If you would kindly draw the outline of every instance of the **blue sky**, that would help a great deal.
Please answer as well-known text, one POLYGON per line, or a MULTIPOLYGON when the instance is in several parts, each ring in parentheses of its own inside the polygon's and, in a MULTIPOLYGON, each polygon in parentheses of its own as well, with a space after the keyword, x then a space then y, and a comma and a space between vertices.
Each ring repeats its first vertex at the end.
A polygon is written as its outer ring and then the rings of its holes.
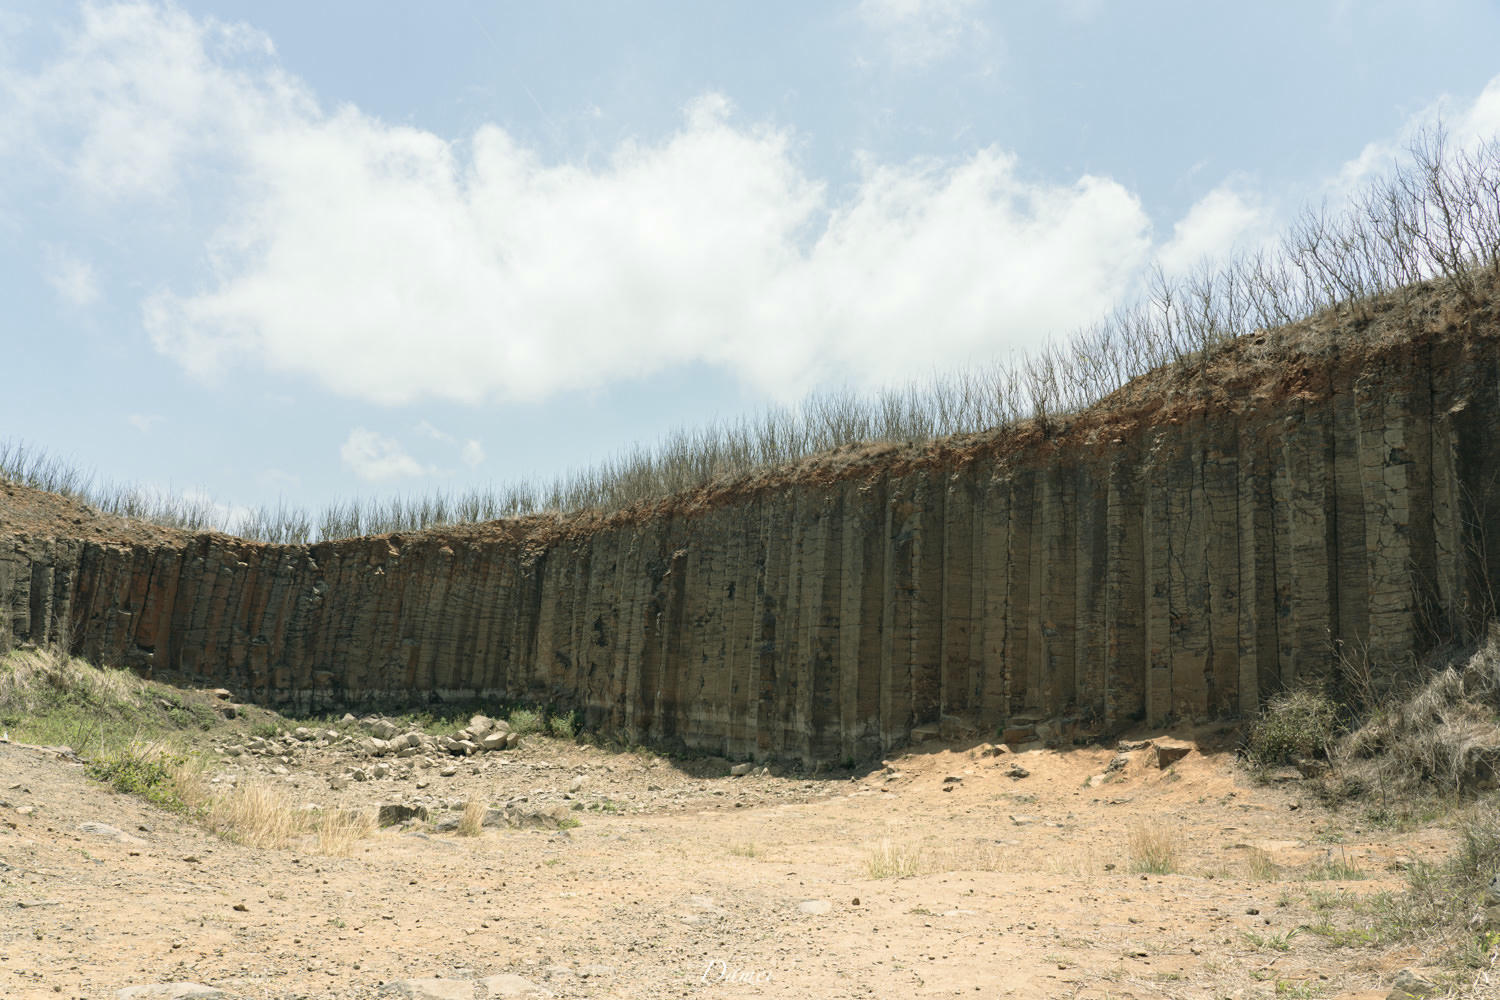
POLYGON ((0 2, 0 295, 0 436, 44 448, 108 479, 210 494, 226 504, 321 504, 342 498, 551 478, 677 428, 737 415, 829 385, 868 389, 1030 349, 1131 298, 1154 260, 1170 270, 1269 239, 1302 204, 1333 199, 1391 162, 1410 133, 1440 116, 1460 140, 1500 131, 1500 6, 1489 2, 1126 3, 1102 1, 854 0, 838 3, 521 3, 231 2, 91 4, 0 2))

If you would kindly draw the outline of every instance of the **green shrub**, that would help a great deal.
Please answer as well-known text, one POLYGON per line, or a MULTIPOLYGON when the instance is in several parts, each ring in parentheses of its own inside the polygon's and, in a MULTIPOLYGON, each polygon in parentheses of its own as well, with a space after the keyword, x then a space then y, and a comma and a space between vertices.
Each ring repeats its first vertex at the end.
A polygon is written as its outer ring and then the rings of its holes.
POLYGON ((561 715, 553 715, 547 721, 547 729, 553 737, 569 740, 575 739, 577 731, 573 714, 568 713, 561 715))
POLYGON ((525 735, 539 732, 542 727, 542 718, 540 713, 529 709, 519 708, 510 712, 507 721, 510 731, 521 735, 525 735))
POLYGON ((1247 751, 1250 761, 1261 766, 1274 766, 1291 763, 1300 758, 1326 758, 1338 728, 1338 714, 1335 704, 1325 695, 1307 689, 1280 694, 1272 699, 1250 730, 1247 751))
POLYGON ((171 756, 154 746, 131 746, 90 762, 86 771, 93 777, 109 784, 119 792, 135 795, 170 809, 183 810, 187 806, 182 797, 175 768, 183 763, 181 758, 171 756))

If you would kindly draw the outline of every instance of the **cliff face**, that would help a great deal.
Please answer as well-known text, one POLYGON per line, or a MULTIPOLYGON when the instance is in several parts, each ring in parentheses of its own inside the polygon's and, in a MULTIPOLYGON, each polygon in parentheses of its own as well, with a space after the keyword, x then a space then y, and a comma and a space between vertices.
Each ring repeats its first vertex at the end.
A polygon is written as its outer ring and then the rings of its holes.
POLYGON ((88 658, 230 687, 242 696, 328 706, 471 695, 538 699, 580 708, 590 727, 627 738, 744 756, 830 761, 878 753, 946 715, 985 731, 1014 720, 1069 719, 1084 727, 1245 714, 1282 686, 1304 680, 1345 684, 1336 650, 1375 665, 1377 684, 1430 646, 1479 622, 1500 576, 1500 349, 1490 337, 1451 334, 1344 357, 1304 355, 1257 368, 1251 343, 1231 357, 1211 389, 1173 391, 1170 377, 1061 426, 948 444, 920 454, 891 449, 828 459, 795 472, 600 522, 521 522, 297 547, 106 525, 49 511, 47 497, 0 483, 0 642, 54 640, 65 625, 72 648, 88 658))

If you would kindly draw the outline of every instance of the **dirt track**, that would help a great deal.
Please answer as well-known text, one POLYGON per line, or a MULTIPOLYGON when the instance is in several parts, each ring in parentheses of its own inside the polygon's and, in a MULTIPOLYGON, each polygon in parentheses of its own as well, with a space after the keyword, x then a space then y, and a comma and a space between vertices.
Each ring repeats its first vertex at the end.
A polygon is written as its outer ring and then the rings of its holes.
MULTIPOLYGON (((1296 927, 1317 921, 1308 892, 1362 894, 1402 886, 1401 864, 1446 850, 1444 832, 1382 833, 1317 807, 1294 786, 1253 785, 1228 753, 1194 753, 1161 771, 1150 748, 1136 751, 1105 783, 1087 784, 1116 758, 1115 747, 983 756, 979 750, 930 745, 863 776, 811 780, 769 776, 698 778, 669 762, 534 737, 503 764, 461 763, 457 774, 355 783, 337 795, 366 805, 424 794, 453 803, 471 796, 573 802, 581 825, 567 830, 487 830, 475 838, 391 827, 358 844, 349 858, 241 847, 88 779, 76 762, 0 743, 0 996, 108 998, 127 985, 193 980, 244 998, 375 997, 392 981, 516 974, 559 997, 1271 997, 1294 988, 1321 997, 1383 997, 1395 972, 1421 956, 1342 947, 1296 927), (1178 874, 1144 876, 1130 871, 1129 833, 1145 823, 1170 832, 1179 850, 1178 874), (920 875, 872 878, 868 864, 885 847, 895 856, 922 852, 920 875), (1306 881, 1306 875, 1331 857, 1368 875, 1352 882, 1306 881), (1281 866, 1280 880, 1250 878, 1255 855, 1281 866), (136 843, 79 830, 87 822, 110 824, 136 843), (1007 776, 1018 762, 1030 776, 1007 776), (573 800, 561 797, 582 776, 573 800)), ((327 782, 349 762, 333 752, 311 753, 283 780, 320 805, 335 797, 327 782)))

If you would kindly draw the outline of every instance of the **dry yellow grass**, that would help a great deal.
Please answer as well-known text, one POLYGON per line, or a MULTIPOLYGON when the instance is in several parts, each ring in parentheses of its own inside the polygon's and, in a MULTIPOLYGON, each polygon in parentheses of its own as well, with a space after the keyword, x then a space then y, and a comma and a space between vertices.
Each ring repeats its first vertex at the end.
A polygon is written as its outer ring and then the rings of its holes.
POLYGON ((375 828, 374 819, 366 813, 349 810, 320 810, 298 802, 286 791, 269 782, 245 782, 228 792, 204 799, 202 806, 208 825, 221 835, 247 846, 262 848, 293 848, 301 846, 310 836, 313 852, 323 855, 347 856, 356 842, 371 835, 375 828))
POLYGON ((262 848, 284 848, 311 829, 310 816, 298 808, 286 793, 266 782, 248 781, 240 784, 226 794, 216 797, 209 802, 207 809, 207 822, 216 831, 247 846, 262 848))
POLYGON ((978 841, 938 845, 920 844, 886 838, 866 853, 865 868, 870 878, 886 878, 954 871, 995 871, 1004 869, 1005 855, 1000 845, 978 841))
POLYGON ((460 818, 457 830, 458 835, 470 837, 476 836, 481 832, 486 809, 485 803, 478 799, 472 799, 467 802, 460 818))
POLYGON ((1136 872, 1158 874, 1169 874, 1177 870, 1178 860, 1175 838, 1171 831, 1161 826, 1142 824, 1131 831, 1129 842, 1131 870, 1136 872))
POLYGON ((375 829, 374 819, 366 812, 342 809, 337 809, 321 813, 318 818, 315 832, 317 853, 328 856, 348 856, 356 843, 372 834, 375 829))

